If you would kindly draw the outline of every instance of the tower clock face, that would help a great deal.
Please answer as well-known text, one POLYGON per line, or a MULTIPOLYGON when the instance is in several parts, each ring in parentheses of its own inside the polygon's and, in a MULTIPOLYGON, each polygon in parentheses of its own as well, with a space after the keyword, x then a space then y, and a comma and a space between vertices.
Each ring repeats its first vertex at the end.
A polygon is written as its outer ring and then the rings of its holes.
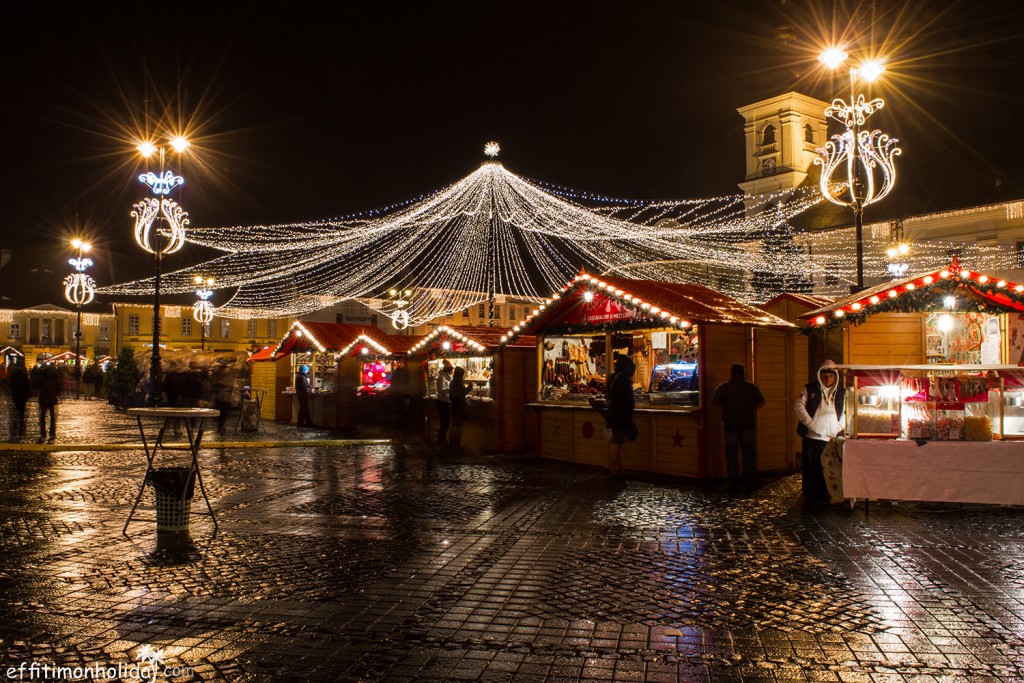
POLYGON ((776 160, 773 158, 767 158, 762 160, 761 164, 761 168, 762 176, 770 176, 775 174, 776 170, 776 160))

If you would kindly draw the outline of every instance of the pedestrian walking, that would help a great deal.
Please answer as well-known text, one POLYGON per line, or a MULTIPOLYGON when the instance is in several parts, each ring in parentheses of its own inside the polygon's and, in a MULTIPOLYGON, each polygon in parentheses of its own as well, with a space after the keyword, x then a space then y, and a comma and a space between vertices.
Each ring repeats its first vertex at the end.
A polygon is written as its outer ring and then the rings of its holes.
POLYGON ((301 365, 295 376, 295 392, 299 407, 299 413, 297 419, 297 427, 315 427, 311 417, 309 403, 311 392, 310 384, 308 376, 309 371, 307 366, 301 365))
POLYGON ((461 366, 456 366, 449 387, 449 395, 451 406, 451 425, 449 435, 449 446, 454 450, 461 448, 461 441, 462 427, 466 416, 468 387, 465 382, 465 369, 461 366))
POLYGON ((62 379, 58 369, 49 364, 43 364, 33 376, 39 409, 39 419, 40 435, 37 443, 43 443, 47 438, 47 413, 49 416, 49 427, 48 438, 51 443, 56 439, 56 408, 62 388, 62 379))
POLYGON ((830 495, 827 488, 822 467, 821 456, 831 439, 843 433, 844 403, 844 394, 839 388, 838 369, 833 361, 827 359, 818 371, 815 381, 806 384, 794 407, 798 418, 797 432, 802 438, 802 492, 806 503, 830 503, 830 495))
POLYGON ((8 378, 11 393, 13 408, 12 418, 10 422, 10 435, 12 442, 15 437, 25 436, 26 429, 25 420, 26 403, 31 393, 31 383, 27 372, 22 364, 15 364, 10 368, 8 378))
POLYGON ((755 487, 757 466, 756 443, 756 410, 765 404, 765 400, 757 385, 745 379, 745 367, 741 364, 732 364, 730 374, 730 380, 721 384, 715 389, 712 400, 713 404, 720 407, 722 411, 725 453, 726 458, 729 488, 732 493, 738 491, 741 477, 745 494, 751 494, 755 487), (739 456, 742 450, 742 474, 741 472, 739 456))
POLYGON ((451 417, 450 385, 453 374, 453 366, 447 358, 442 361, 442 367, 435 381, 436 401, 439 419, 439 425, 437 437, 438 446, 448 446, 448 433, 451 417))

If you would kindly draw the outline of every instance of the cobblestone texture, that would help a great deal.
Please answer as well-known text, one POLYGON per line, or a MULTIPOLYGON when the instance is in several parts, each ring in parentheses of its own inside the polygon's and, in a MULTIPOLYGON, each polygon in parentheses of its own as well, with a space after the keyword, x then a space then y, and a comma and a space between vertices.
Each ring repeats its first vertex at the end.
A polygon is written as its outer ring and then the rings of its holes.
MULTIPOLYGON (((800 503, 798 475, 765 479, 755 495, 730 500, 715 483, 672 481, 650 476, 617 480, 596 469, 524 457, 439 454, 411 439, 390 444, 203 450, 203 474, 221 527, 215 536, 209 518, 194 514, 190 536, 156 535, 152 521, 132 522, 127 539, 120 533, 146 465, 141 451, 0 452, 0 672, 31 662, 69 666, 133 664, 144 645, 163 650, 170 680, 301 681, 1023 681, 1024 672, 1024 528, 1020 509, 1002 507, 875 503, 870 510, 805 510, 800 503)), ((137 443, 134 423, 99 401, 69 400, 60 405, 59 443, 137 443)), ((270 424, 267 434, 223 434, 232 440, 323 439, 331 435, 270 424)), ((152 492, 146 491, 138 517, 153 520, 152 492)))

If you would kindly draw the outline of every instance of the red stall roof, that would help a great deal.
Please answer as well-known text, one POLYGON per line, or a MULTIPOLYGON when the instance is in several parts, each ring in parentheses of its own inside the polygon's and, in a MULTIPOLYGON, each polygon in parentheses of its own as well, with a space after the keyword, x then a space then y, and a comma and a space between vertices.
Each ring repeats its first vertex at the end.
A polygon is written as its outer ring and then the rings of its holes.
POLYGON ((1024 312, 1024 285, 964 268, 959 263, 955 256, 949 267, 885 283, 800 315, 800 319, 808 320, 808 326, 818 329, 829 329, 848 321, 857 324, 872 315, 887 312, 913 312, 930 310, 1008 312, 1024 312), (946 297, 953 297, 947 307, 946 297))
POLYGON ((265 347, 259 351, 252 354, 247 360, 249 362, 266 362, 275 361, 284 354, 275 354, 276 346, 272 346, 265 347))
POLYGON ((509 343, 522 334, 533 334, 547 326, 564 325, 584 329, 620 325, 624 327, 675 327, 684 330, 697 323, 741 324, 777 328, 794 328, 792 324, 765 311, 700 285, 631 279, 612 276, 593 276, 583 272, 529 316, 514 327, 504 343, 509 343))
POLYGON ((273 351, 275 358, 297 351, 314 350, 322 352, 332 351, 344 355, 361 353, 364 346, 371 349, 374 357, 403 355, 421 337, 413 336, 389 335, 376 326, 352 325, 354 324, 296 321, 273 351))
POLYGON ((503 338, 511 346, 534 347, 536 343, 536 337, 528 335, 519 336, 513 342, 507 340, 511 328, 484 326, 450 326, 442 325, 426 335, 420 337, 418 343, 410 349, 409 356, 414 357, 439 352, 447 355, 460 356, 491 355, 501 348, 503 338), (449 343, 452 348, 444 349, 445 342, 449 343))

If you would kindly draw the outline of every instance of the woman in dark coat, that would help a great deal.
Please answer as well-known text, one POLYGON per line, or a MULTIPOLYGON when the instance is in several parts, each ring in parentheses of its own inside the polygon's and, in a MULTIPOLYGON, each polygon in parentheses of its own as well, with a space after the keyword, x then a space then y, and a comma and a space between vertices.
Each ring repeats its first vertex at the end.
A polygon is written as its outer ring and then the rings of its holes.
POLYGON ((617 354, 615 358, 614 372, 606 392, 608 407, 606 417, 606 426, 612 433, 608 470, 618 477, 622 473, 621 448, 626 439, 635 438, 635 429, 633 421, 635 402, 633 384, 633 376, 635 372, 635 365, 628 356, 617 354))
POLYGON ((449 445, 453 450, 461 447, 461 431, 467 408, 466 398, 468 389, 465 380, 465 370, 461 365, 454 368, 452 379, 449 386, 449 397, 451 405, 451 427, 449 435, 449 445))

